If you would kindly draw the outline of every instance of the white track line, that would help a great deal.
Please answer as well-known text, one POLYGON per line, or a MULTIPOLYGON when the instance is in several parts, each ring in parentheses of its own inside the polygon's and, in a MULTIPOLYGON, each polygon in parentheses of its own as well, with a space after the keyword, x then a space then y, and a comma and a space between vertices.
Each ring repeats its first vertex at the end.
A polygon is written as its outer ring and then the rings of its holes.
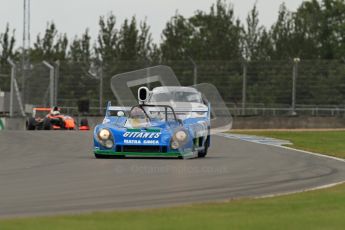
MULTIPOLYGON (((308 151, 293 148, 285 146, 283 145, 289 144, 293 144, 289 141, 276 139, 274 138, 263 137, 251 135, 232 134, 220 133, 216 135, 218 135, 226 138, 245 141, 264 145, 273 146, 285 149, 299 152, 323 158, 326 158, 342 162, 345 162, 345 159, 335 157, 326 155, 320 153, 316 153, 308 151)), ((323 185, 311 188, 303 189, 289 192, 277 193, 266 195, 254 197, 254 199, 267 198, 280 196, 296 194, 298 193, 318 190, 322 189, 329 188, 345 183, 345 180, 340 182, 323 185)))
POLYGON ((299 152, 316 156, 335 160, 343 162, 345 162, 345 159, 340 158, 323 154, 319 153, 316 153, 285 146, 283 145, 287 145, 292 144, 290 141, 277 139, 273 138, 251 135, 233 134, 220 133, 216 135, 231 139, 235 139, 254 143, 278 147, 299 152))
POLYGON ((288 192, 278 193, 266 195, 258 196, 254 197, 254 199, 271 198, 281 196, 291 195, 296 194, 303 192, 308 192, 313 191, 330 188, 334 187, 338 185, 344 184, 345 182, 345 181, 340 182, 334 183, 319 186, 311 188, 304 189, 288 192))

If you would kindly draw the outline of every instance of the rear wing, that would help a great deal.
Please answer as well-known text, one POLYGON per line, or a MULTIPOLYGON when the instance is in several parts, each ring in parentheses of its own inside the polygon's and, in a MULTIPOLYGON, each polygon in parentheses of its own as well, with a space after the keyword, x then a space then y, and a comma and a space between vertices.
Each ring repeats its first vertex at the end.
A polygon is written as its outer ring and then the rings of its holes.
POLYGON ((51 108, 33 108, 33 110, 38 111, 51 111, 51 108))
POLYGON ((32 113, 32 117, 35 117, 37 112, 45 112, 49 113, 51 110, 51 108, 41 107, 35 107, 34 109, 33 107, 32 113))

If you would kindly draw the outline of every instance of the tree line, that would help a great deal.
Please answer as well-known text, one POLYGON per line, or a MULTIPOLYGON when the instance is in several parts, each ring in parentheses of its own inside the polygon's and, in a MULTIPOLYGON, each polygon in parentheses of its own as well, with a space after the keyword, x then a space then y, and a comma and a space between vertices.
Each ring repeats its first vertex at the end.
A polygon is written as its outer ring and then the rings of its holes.
MULTIPOLYGON (((283 2, 276 14, 277 18, 271 27, 267 28, 261 25, 259 19, 259 12, 255 4, 244 22, 236 18, 233 6, 228 0, 218 0, 206 11, 197 11, 189 18, 177 13, 168 21, 161 34, 161 42, 158 44, 153 41, 149 26, 146 21, 139 21, 134 17, 125 20, 119 24, 114 13, 99 17, 99 32, 97 38, 92 39, 88 29, 81 35, 69 40, 67 34, 59 33, 54 22, 49 22, 43 34, 37 35, 30 50, 26 52, 31 63, 38 63, 44 60, 52 63, 58 60, 63 63, 61 72, 65 73, 65 81, 82 81, 82 76, 73 73, 81 73, 96 63, 101 63, 106 76, 112 76, 122 70, 151 65, 157 63, 168 63, 172 61, 189 62, 190 57, 200 63, 210 61, 225 61, 254 63, 264 61, 291 60, 296 57, 306 60, 345 60, 345 0, 317 0, 303 1, 296 11, 289 11, 283 2), (138 64, 125 67, 129 62, 138 64)), ((20 61, 22 49, 17 47, 17 41, 14 30, 8 24, 4 32, 0 32, 0 66, 4 66, 8 57, 20 61)), ((253 83, 264 74, 262 70, 258 69, 255 77, 253 75, 253 83)), ((73 90, 68 90, 69 96, 76 96, 73 90)), ((189 76, 188 71, 181 71, 181 75, 189 76)), ((110 89, 106 89, 105 95, 111 96, 110 89)), ((271 101, 275 99, 263 97, 262 100, 271 101)), ((241 73, 241 64, 236 67, 241 73)), ((213 68, 215 71, 219 70, 219 66, 213 68)), ((252 69, 258 68, 254 64, 252 69)), ((240 102, 240 97, 235 99, 240 102)), ((236 98, 231 96, 229 100, 236 98)), ((254 88, 259 86, 253 84, 254 88)))
MULTIPOLYGON (((99 20, 99 33, 95 41, 90 37, 88 29, 80 36, 76 36, 70 41, 67 35, 59 33, 54 22, 48 22, 45 33, 37 35, 29 52, 30 59, 34 62, 44 60, 52 61, 57 60, 65 60, 89 62, 95 58, 109 63, 120 60, 146 60, 153 61, 186 59, 190 55, 196 60, 234 60, 242 58, 248 60, 277 60, 298 57, 302 59, 334 59, 345 58, 345 2, 341 0, 317 0, 303 1, 296 11, 289 11, 283 3, 280 7, 276 21, 270 28, 266 28, 260 24, 256 4, 248 14, 246 21, 242 22, 235 17, 233 5, 225 0, 219 0, 211 6, 208 12, 196 11, 194 15, 188 18, 178 13, 171 17, 161 34, 162 42, 158 44, 153 43, 150 27, 146 21, 138 22, 136 18, 125 19, 119 27, 114 13, 110 13, 106 16, 101 16, 99 20)), ((1 62, 5 61, 7 57, 20 58, 21 48, 16 49, 16 38, 15 33, 8 24, 4 32, 0 32, 0 54, 1 62)))

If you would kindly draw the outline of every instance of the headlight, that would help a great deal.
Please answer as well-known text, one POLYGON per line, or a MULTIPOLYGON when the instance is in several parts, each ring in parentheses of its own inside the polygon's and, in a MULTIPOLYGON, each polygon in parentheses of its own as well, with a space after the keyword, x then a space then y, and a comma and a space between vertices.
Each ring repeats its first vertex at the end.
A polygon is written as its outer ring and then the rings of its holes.
POLYGON ((109 130, 105 129, 103 129, 99 132, 99 136, 101 140, 105 140, 109 139, 110 135, 110 134, 109 130))
POLYGON ((180 144, 176 141, 171 141, 171 148, 174 149, 178 149, 180 146, 180 144))
POLYGON ((181 142, 185 142, 187 138, 187 133, 185 131, 181 130, 179 131, 177 131, 174 136, 177 141, 181 142))
POLYGON ((114 144, 112 140, 106 140, 105 143, 105 147, 110 149, 111 148, 112 148, 114 144))

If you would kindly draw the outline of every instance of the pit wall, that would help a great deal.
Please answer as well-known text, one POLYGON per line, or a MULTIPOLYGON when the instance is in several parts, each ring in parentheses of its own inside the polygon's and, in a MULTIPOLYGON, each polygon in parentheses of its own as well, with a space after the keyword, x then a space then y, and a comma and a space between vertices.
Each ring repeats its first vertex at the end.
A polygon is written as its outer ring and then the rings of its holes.
POLYGON ((3 131, 5 127, 4 123, 4 119, 2 118, 0 118, 0 132, 2 129, 3 131))
MULTIPOLYGON (((26 128, 26 118, 0 118, 5 130, 25 130, 26 128)), ((104 117, 86 117, 88 119, 89 125, 92 128, 96 126, 98 124, 102 122, 104 117)), ((75 119, 78 125, 79 123, 80 125, 80 120, 85 117, 79 117, 75 119)), ((1 123, 0 126, 0 131, 2 130, 1 127, 1 123)))
MULTIPOLYGON (((295 117, 235 117, 233 121, 233 129, 334 129, 345 128, 345 118, 339 117, 301 117, 297 116, 295 117)), ((0 130, 4 129, 9 130, 24 130, 26 121, 25 118, 0 118, 0 130)), ((90 127, 93 128, 98 124, 103 121, 103 117, 87 117, 90 127)), ((75 118, 79 125, 79 120, 86 117, 84 117, 75 118)))

